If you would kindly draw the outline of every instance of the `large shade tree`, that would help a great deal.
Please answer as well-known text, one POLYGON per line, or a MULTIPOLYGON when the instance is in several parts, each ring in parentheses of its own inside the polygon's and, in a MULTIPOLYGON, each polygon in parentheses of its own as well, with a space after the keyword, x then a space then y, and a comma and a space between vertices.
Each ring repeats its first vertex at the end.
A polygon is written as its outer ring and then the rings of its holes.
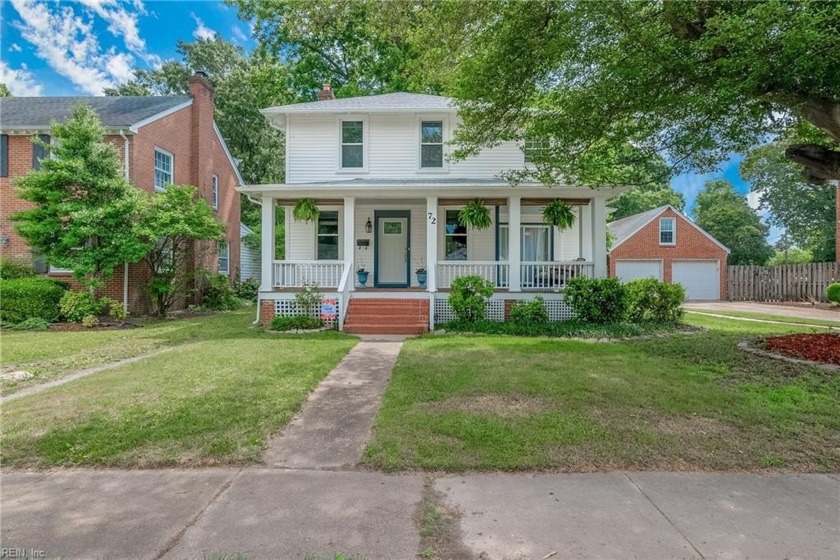
POLYGON ((636 167, 663 154, 676 172, 690 168, 709 172, 731 152, 743 152, 774 134, 786 134, 786 157, 803 165, 807 180, 817 183, 840 178, 840 76, 836 62, 840 57, 840 3, 814 0, 720 1, 511 1, 490 4, 453 1, 418 2, 415 18, 422 22, 402 28, 416 49, 422 49, 425 70, 446 82, 446 92, 465 100, 461 106, 465 125, 457 136, 461 155, 528 133, 552 139, 552 146, 534 175, 543 180, 597 184, 634 181, 636 167))
POLYGON ((694 208, 695 220, 698 225, 731 250, 728 263, 734 265, 764 265, 774 254, 774 250, 766 241, 768 228, 747 202, 746 198, 737 192, 732 184, 725 180, 718 179, 707 182, 697 197, 694 208))

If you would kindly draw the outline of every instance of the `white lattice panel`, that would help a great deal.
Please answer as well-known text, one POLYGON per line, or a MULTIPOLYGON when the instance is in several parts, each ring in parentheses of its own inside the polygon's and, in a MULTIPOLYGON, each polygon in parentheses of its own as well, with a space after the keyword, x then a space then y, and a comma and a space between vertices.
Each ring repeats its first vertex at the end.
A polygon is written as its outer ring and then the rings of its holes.
MULTIPOLYGON (((545 300, 544 303, 550 321, 562 321, 574 318, 574 312, 563 300, 545 300)), ((446 299, 436 299, 434 308, 435 318, 435 324, 441 324, 456 320, 455 314, 453 310, 446 299)), ((500 299, 495 299, 487 302, 486 315, 487 318, 494 321, 504 321, 504 315, 505 301, 500 299)), ((517 301, 528 301, 523 299, 517 299, 517 301)))
MULTIPOLYGON (((293 316, 306 315, 305 310, 300 307, 294 300, 275 300, 275 316, 293 316)), ((320 318, 320 308, 316 307, 308 314, 314 318, 320 318)), ((337 315, 335 321, 326 321, 326 325, 333 325, 338 318, 337 315)), ((338 306, 337 312, 340 312, 340 306, 338 306)))
POLYGON ((563 300, 546 300, 544 304, 548 314, 550 321, 562 321, 574 318, 574 314, 570 306, 568 306, 563 300))

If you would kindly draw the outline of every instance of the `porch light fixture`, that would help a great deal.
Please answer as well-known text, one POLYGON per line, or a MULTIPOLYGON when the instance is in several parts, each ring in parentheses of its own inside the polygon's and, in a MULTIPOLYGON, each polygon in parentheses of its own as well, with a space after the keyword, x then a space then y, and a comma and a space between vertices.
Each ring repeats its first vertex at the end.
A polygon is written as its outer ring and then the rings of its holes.
POLYGON ((370 233, 372 232, 372 224, 370 218, 368 218, 365 224, 365 232, 369 234, 370 233))

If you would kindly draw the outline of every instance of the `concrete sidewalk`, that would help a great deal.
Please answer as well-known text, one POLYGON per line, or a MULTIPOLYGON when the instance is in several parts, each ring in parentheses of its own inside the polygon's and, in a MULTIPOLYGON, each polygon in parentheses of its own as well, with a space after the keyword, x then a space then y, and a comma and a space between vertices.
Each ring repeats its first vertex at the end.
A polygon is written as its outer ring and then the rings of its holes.
POLYGON ((840 326, 840 312, 804 306, 796 306, 776 305, 768 303, 748 302, 722 302, 691 302, 684 304, 684 308, 688 310, 715 312, 745 312, 756 313, 801 319, 805 320, 809 319, 813 320, 834 321, 840 326))
MULTIPOLYGON (((1 547, 43 551, 45 557, 82 558, 209 558, 216 554, 257 558, 301 558, 305 555, 331 556, 338 553, 366 558, 416 558, 419 552, 418 505, 425 496, 422 475, 389 476, 381 473, 249 468, 245 469, 127 471, 59 471, 43 473, 7 473, 2 476, 2 521, 0 528, 1 547)), ((840 557, 840 477, 833 475, 768 475, 685 473, 616 473, 592 474, 493 474, 438 477, 433 486, 445 506, 460 512, 460 537, 475 558, 508 558, 568 558, 781 558, 835 559, 840 557)))

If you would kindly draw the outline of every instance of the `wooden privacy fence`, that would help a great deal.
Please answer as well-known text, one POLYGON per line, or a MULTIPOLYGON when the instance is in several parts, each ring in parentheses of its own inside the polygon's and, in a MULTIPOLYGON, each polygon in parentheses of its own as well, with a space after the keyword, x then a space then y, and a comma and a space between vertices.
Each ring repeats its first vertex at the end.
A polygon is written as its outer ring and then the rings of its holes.
POLYGON ((840 281, 840 263, 809 263, 776 266, 772 267, 754 266, 728 266, 728 299, 734 301, 826 301, 826 289, 829 284, 840 281))

